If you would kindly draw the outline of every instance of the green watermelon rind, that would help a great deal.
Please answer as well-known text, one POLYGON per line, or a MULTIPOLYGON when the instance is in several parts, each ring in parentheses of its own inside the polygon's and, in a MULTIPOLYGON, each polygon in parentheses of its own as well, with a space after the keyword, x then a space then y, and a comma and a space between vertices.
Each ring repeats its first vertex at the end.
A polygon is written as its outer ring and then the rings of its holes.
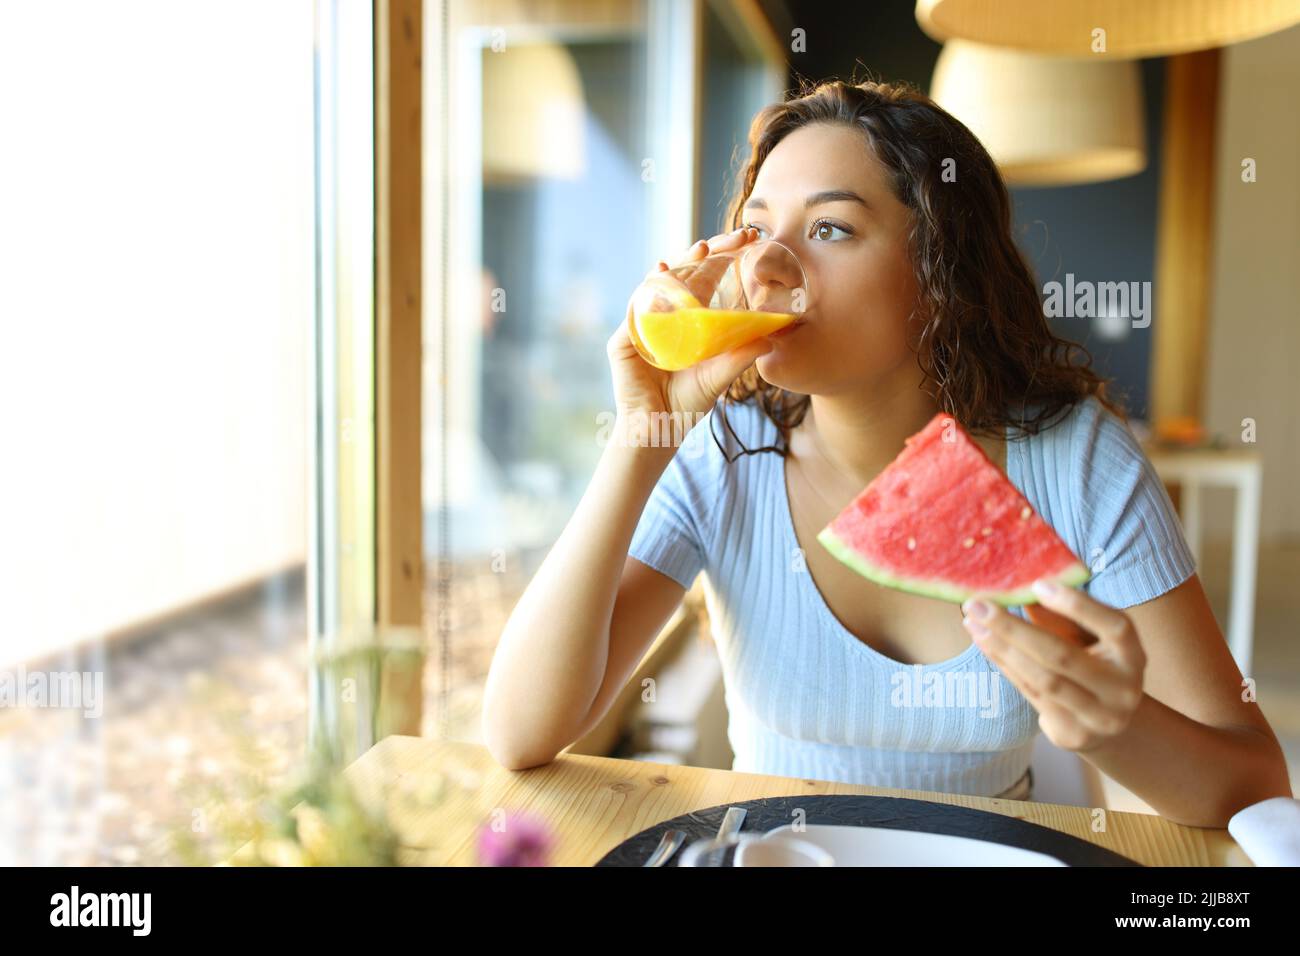
MULTIPOLYGON (((899 577, 868 561, 842 539, 828 526, 818 533, 817 539, 832 555, 864 577, 884 586, 960 604, 976 594, 1000 605, 1010 607, 1038 603, 1037 595, 1028 587, 1007 591, 972 590, 937 580, 899 577)), ((1086 566, 1076 560, 1057 574, 1041 576, 1067 587, 1075 587, 1087 582, 1092 574, 1086 566)))

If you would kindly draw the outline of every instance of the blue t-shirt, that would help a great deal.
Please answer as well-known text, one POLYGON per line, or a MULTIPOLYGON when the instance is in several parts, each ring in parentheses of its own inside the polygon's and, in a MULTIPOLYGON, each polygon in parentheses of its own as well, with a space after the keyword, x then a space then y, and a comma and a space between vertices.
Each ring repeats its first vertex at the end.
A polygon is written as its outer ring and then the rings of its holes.
MULTIPOLYGON (((973 644, 954 658, 928 665, 906 665, 871 648, 847 630, 831 612, 806 567, 792 523, 784 477, 784 458, 773 452, 741 456, 715 406, 687 436, 657 484, 634 533, 628 554, 689 588, 701 571, 714 641, 722 662, 734 770, 889 787, 994 796, 1008 789, 1024 775, 1039 728, 1034 707, 973 644), (734 460, 728 464, 710 432, 711 427, 734 460)), ((1084 590, 1101 602, 1120 608, 1148 601, 1185 581, 1196 569, 1168 494, 1133 435, 1121 421, 1090 396, 1044 432, 1007 443, 1007 476, 1093 574, 1084 590)), ((731 429, 750 448, 781 444, 777 428, 752 401, 727 407, 731 429)))

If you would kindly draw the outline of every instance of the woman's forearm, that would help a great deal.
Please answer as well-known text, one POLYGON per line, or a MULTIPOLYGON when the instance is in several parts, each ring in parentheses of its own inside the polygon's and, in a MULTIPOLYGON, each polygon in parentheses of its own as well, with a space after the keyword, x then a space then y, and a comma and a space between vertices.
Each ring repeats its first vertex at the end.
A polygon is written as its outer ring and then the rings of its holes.
POLYGON ((511 613, 496 648, 487 681, 483 704, 483 728, 488 746, 498 758, 512 763, 533 761, 537 755, 556 750, 571 739, 603 681, 607 664, 610 620, 630 543, 647 501, 676 449, 634 442, 622 421, 616 424, 592 478, 575 511, 511 613))
POLYGON ((1273 796, 1292 795, 1284 755, 1274 738, 1250 728, 1220 728, 1202 724, 1145 694, 1125 733, 1079 755, 1149 804, 1158 813, 1171 821, 1191 826, 1224 828, 1232 814, 1251 804, 1273 796))

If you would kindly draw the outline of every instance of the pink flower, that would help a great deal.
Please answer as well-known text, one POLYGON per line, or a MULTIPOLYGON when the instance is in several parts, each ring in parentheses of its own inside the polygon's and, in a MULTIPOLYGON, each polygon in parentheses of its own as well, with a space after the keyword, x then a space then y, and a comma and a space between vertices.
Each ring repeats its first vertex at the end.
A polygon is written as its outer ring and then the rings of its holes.
POLYGON ((487 866, 548 866, 547 858, 554 841, 553 836, 544 822, 536 817, 519 813, 507 813, 505 819, 495 828, 489 823, 480 830, 478 845, 479 864, 487 866))

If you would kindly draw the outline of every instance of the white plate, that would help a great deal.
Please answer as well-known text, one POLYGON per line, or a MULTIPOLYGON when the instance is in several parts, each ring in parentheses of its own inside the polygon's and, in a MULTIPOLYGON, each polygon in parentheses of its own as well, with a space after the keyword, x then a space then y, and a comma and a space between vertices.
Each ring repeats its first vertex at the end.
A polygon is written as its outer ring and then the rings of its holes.
MULTIPOLYGON (((1063 861, 1049 855, 1016 847, 959 836, 864 826, 824 825, 809 824, 796 832, 793 825, 778 827, 763 836, 762 840, 779 840, 785 837, 792 837, 819 845, 832 854, 835 866, 902 866, 915 867, 938 866, 1067 866, 1063 861)), ((735 865, 744 866, 745 845, 741 845, 736 852, 735 865)))

